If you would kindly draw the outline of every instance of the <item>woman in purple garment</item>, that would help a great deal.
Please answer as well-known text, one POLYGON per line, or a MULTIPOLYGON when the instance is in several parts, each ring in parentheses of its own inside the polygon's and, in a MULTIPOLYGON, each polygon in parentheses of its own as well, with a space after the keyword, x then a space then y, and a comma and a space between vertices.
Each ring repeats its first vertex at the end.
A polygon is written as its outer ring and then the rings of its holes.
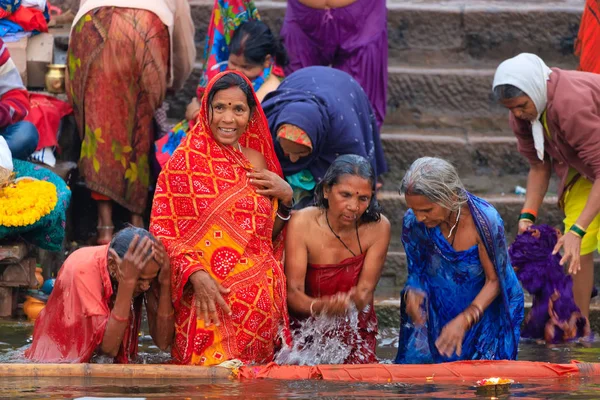
POLYGON ((289 50, 290 62, 285 71, 286 76, 302 68, 315 65, 330 66, 343 70, 355 78, 365 91, 374 109, 378 126, 381 127, 386 113, 386 104, 388 69, 387 9, 385 0, 288 0, 286 13, 281 33, 285 46, 289 50))

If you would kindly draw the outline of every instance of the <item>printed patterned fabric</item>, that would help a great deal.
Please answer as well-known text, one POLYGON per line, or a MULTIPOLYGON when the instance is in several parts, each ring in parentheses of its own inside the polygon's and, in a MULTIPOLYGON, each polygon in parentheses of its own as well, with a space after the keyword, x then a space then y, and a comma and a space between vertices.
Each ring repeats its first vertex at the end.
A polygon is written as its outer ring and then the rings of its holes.
POLYGON ((308 147, 312 150, 312 144, 310 138, 306 132, 299 128, 293 125, 289 124, 284 124, 277 130, 277 137, 286 139, 295 143, 308 147))
POLYGON ((148 157, 154 137, 153 113, 161 104, 166 92, 169 67, 169 33, 167 28, 155 14, 145 10, 111 7, 103 7, 91 11, 79 20, 73 29, 68 56, 68 93, 83 141, 79 166, 88 187, 92 190, 108 197, 135 213, 141 214, 145 209, 147 202, 150 173, 148 157))
POLYGON ((20 0, 0 0, 0 15, 4 18, 19 9, 21 6, 22 1, 20 0))
MULTIPOLYGON (((202 101, 198 121, 167 163, 158 179, 151 215, 151 232, 164 243, 172 263, 172 289, 176 321, 176 335, 172 350, 174 361, 181 364, 214 365, 230 359, 239 359, 245 362, 265 363, 272 360, 280 326, 288 333, 285 279, 282 264, 282 235, 273 243, 272 235, 276 209, 275 201, 257 194, 246 174, 252 167, 242 153, 228 146, 221 145, 214 140, 208 121, 208 104, 205 96, 202 101), (224 298, 234 313, 229 317, 218 308, 221 327, 207 326, 197 318, 193 288, 187 284, 190 276, 200 270, 206 271, 215 281, 232 291, 224 298)), ((240 145, 259 151, 266 159, 269 170, 282 176, 264 113, 258 107, 253 113, 247 129, 240 139, 240 145)), ((224 72, 214 77, 207 89, 223 75, 236 72, 224 72)))

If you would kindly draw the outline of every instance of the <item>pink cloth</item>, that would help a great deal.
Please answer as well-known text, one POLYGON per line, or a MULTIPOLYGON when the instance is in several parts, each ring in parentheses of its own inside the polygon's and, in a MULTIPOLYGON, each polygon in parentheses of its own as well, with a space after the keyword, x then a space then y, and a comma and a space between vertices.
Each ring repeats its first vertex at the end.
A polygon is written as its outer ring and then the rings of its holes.
MULTIPOLYGON (((88 363, 103 340, 105 329, 111 312, 113 290, 107 266, 108 245, 81 248, 70 255, 60 269, 53 291, 35 323, 32 346, 24 352, 26 357, 36 362, 57 363, 88 363)), ((133 303, 134 312, 131 313, 129 327, 126 329, 121 347, 114 362, 127 363, 137 355, 138 336, 141 320, 141 307, 144 296, 138 296, 133 303)))

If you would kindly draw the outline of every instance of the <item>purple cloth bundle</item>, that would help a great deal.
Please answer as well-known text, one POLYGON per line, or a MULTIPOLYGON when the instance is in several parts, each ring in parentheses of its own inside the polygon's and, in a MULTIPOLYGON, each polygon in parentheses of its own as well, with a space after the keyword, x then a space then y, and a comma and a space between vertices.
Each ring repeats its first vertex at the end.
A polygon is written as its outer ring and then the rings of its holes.
POLYGON ((509 255, 517 276, 523 286, 533 297, 532 308, 526 317, 521 329, 521 337, 539 339, 544 338, 549 342, 555 343, 578 338, 584 336, 587 322, 586 318, 580 315, 580 311, 574 300, 572 288, 573 284, 571 276, 565 273, 563 268, 559 263, 561 258, 561 254, 551 255, 558 240, 560 233, 553 227, 546 225, 534 225, 527 231, 517 237, 509 249, 509 255), (570 334, 566 337, 564 329, 571 324, 570 334))

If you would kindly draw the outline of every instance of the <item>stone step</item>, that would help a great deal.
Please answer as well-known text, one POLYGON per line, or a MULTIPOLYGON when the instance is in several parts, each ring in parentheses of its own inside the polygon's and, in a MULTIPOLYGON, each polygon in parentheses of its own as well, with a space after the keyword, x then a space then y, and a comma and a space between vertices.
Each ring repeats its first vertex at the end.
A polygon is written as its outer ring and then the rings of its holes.
MULTIPOLYGON (((439 131, 435 133, 424 133, 420 131, 402 130, 394 132, 387 130, 380 135, 390 170, 384 178, 393 182, 400 182, 405 172, 416 158, 430 156, 444 158, 455 166, 461 176, 486 176, 489 183, 489 177, 500 177, 508 175, 517 175, 522 186, 525 182, 524 180, 528 171, 528 162, 517 150, 517 141, 515 137, 490 134, 482 134, 468 133, 457 135, 450 135, 443 131, 439 131)), ((481 190, 469 188, 479 193, 481 190)), ((501 192, 495 186, 496 192, 501 192)))
MULTIPOLYGON (((498 61, 524 51, 533 52, 554 63, 577 64, 572 50, 585 0, 527 1, 516 4, 510 1, 456 0, 445 1, 419 0, 387 0, 388 13, 389 57, 393 61, 435 65, 488 60, 498 61)), ((214 0, 190 0, 192 13, 196 28, 196 40, 199 51, 197 56, 202 57, 204 42, 214 0)), ((280 32, 286 8, 286 1, 260 1, 254 1, 263 19, 276 33, 280 32)))
POLYGON ((389 74, 386 124, 409 126, 420 128, 445 128, 473 130, 506 131, 508 111, 495 101, 492 92, 492 85, 495 68, 442 68, 415 66, 390 66, 389 74))
MULTIPOLYGON (((478 131, 499 132, 503 135, 509 134, 507 122, 508 111, 494 100, 491 89, 495 69, 489 68, 433 68, 417 66, 390 66, 389 73, 386 124, 419 129, 451 129, 465 131, 478 131)), ((169 117, 181 119, 185 114, 185 107, 195 95, 201 72, 202 64, 197 62, 192 74, 182 89, 176 93, 167 97, 169 105, 169 117)))
MULTIPOLYGON (((498 61, 523 51, 534 52, 553 63, 575 63, 572 51, 585 1, 581 0, 523 1, 487 0, 387 0, 388 16, 389 58, 401 62, 439 64, 493 60, 498 61)), ((201 56, 214 0, 190 0, 192 16, 196 27, 196 42, 201 56)), ((286 8, 286 0, 257 0, 255 4, 265 22, 276 32, 280 32, 286 8)), ((56 0, 52 4, 65 9, 77 10, 79 2, 74 0, 56 0)))
MULTIPOLYGON (((492 99, 491 84, 495 68, 499 62, 522 51, 535 52, 545 58, 549 65, 573 68, 578 64, 572 53, 572 44, 577 32, 580 15, 583 8, 583 0, 566 0, 537 3, 530 0, 516 7, 514 3, 505 1, 476 1, 456 0, 442 1, 418 0, 404 1, 388 0, 388 18, 390 43, 387 123, 413 127, 506 130, 506 111, 492 99)), ((202 64, 203 47, 211 11, 213 0, 191 0, 192 12, 196 25, 196 39, 199 60, 193 73, 183 90, 168 98, 171 108, 169 117, 182 118, 187 104, 194 95, 202 64)), ((285 1, 257 1, 256 4, 264 19, 278 33, 286 7, 285 1)), ((64 48, 68 29, 57 33, 57 47, 64 48)))
POLYGON ((404 60, 411 63, 429 61, 432 65, 485 60, 494 60, 498 62, 521 52, 534 52, 551 63, 576 64, 572 51, 585 1, 581 0, 535 1, 518 1, 454 0, 445 1, 423 0, 404 1, 398 0, 388 0, 388 25, 390 58, 396 60, 404 60))

